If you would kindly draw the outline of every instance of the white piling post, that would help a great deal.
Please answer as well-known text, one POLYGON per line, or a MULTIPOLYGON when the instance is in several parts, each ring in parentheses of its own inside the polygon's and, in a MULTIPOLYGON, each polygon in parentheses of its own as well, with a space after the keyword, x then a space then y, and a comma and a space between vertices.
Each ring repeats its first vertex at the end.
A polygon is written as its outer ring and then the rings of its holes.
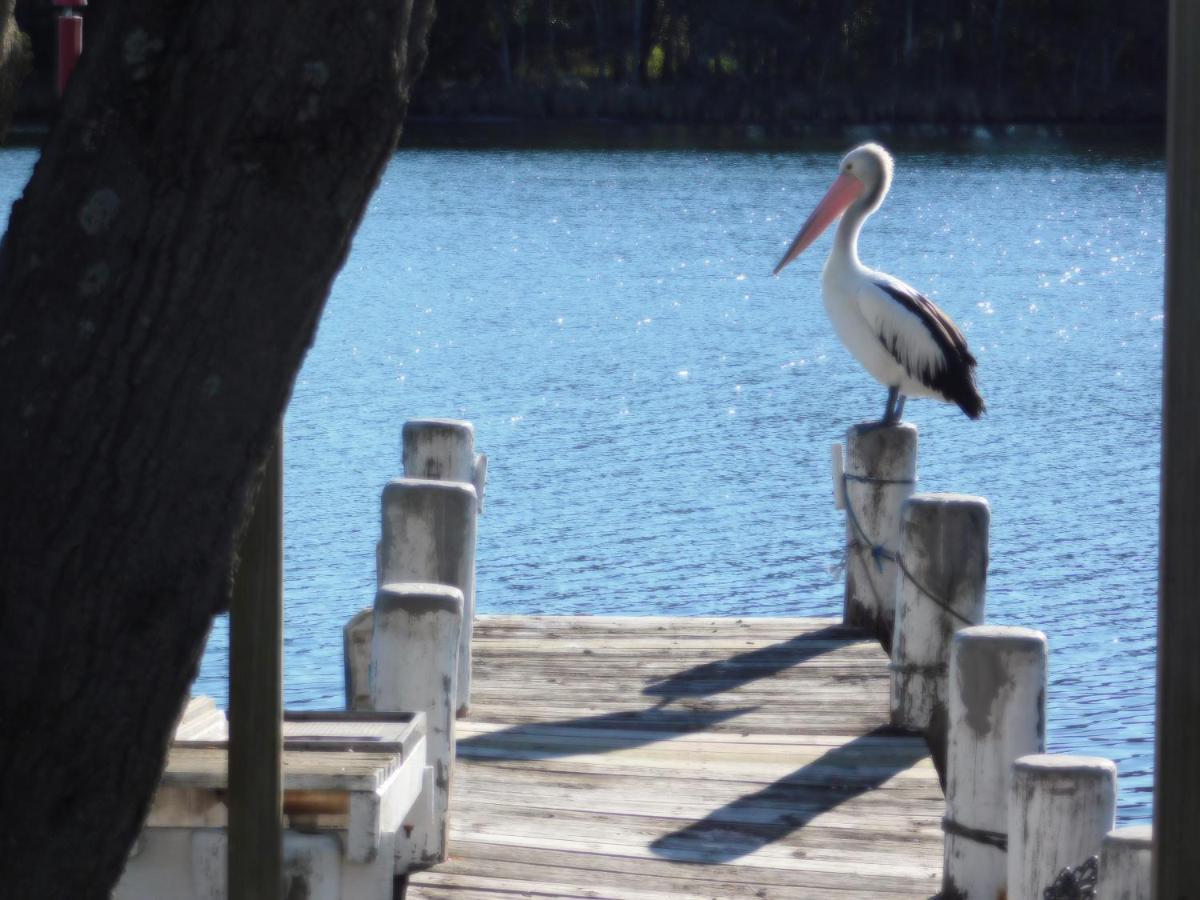
POLYGON ((473 483, 475 471, 474 428, 470 421, 429 418, 405 421, 402 431, 402 450, 403 472, 405 477, 473 483))
POLYGON ((425 712, 427 721, 427 761, 433 772, 433 823, 417 822, 428 834, 409 834, 409 844, 419 848, 409 861, 427 865, 445 859, 449 803, 455 748, 456 689, 464 602, 460 589, 442 584, 392 583, 380 587, 374 604, 374 625, 369 682, 372 708, 379 711, 425 712))
POLYGON ((1106 835, 1102 844, 1096 900, 1152 900, 1152 827, 1148 825, 1136 825, 1115 829, 1106 835))
POLYGON ((369 671, 374 624, 374 613, 372 607, 361 611, 351 618, 343 628, 343 648, 345 704, 347 710, 368 710, 372 708, 370 704, 369 671))
POLYGON ((985 499, 968 495, 920 493, 912 495, 903 506, 895 627, 892 644, 891 723, 927 734, 939 771, 944 774, 946 746, 948 668, 952 635, 963 628, 983 623, 984 617, 990 510, 985 499))
POLYGON ((1012 783, 1009 797, 1008 900, 1042 900, 1045 889, 1051 886, 1063 868, 1079 866, 1092 856, 1099 854, 1104 837, 1114 826, 1117 771, 1109 759, 1061 754, 1035 754, 1022 757, 1013 764, 1012 783))
POLYGON ((917 458, 917 428, 908 422, 889 426, 869 424, 854 426, 848 430, 844 468, 847 515, 846 531, 848 546, 844 602, 844 623, 870 630, 890 650, 895 611, 896 566, 891 558, 899 548, 902 506, 915 489, 917 458))
POLYGON ((469 420, 431 419, 409 419, 402 428, 402 451, 403 473, 405 477, 466 482, 475 485, 479 511, 483 511, 487 469, 487 455, 475 452, 475 437, 473 424, 469 420))
POLYGON ((473 623, 474 571, 476 536, 477 499, 474 486, 463 482, 401 478, 390 481, 384 488, 382 502, 382 538, 379 544, 378 570, 380 586, 395 582, 421 582, 449 585, 460 589, 464 599, 463 620, 460 636, 457 691, 459 715, 465 715, 469 707, 471 672, 471 634, 473 623))
POLYGON ((1045 750, 1045 696, 1047 680, 1047 643, 1043 633, 1023 627, 977 626, 961 630, 952 639, 948 687, 948 737, 943 894, 963 900, 993 900, 1004 895, 1007 882, 1008 800, 1013 762, 1019 757, 1045 750))

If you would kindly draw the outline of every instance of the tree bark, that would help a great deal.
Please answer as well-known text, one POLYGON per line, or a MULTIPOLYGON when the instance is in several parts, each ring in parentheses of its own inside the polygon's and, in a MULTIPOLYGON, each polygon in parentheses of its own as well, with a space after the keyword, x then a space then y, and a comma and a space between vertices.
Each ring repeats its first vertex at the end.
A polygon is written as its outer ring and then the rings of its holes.
POLYGON ((107 898, 140 826, 161 769, 172 726, 194 675, 213 616, 227 605, 235 549, 273 436, 335 273, 399 133, 411 85, 424 61, 433 0, 266 0, 244 5, 214 0, 124 0, 110 9, 76 69, 61 112, 0 248, 0 547, 0 842, 0 892, 16 898, 107 898))

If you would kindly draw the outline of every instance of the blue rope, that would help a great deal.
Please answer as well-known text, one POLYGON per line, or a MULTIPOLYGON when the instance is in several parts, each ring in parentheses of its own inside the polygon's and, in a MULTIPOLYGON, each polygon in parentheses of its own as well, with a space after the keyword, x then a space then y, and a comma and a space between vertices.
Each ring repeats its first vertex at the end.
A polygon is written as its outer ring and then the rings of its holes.
POLYGON ((848 490, 845 490, 845 481, 855 481, 861 483, 890 485, 895 484, 916 484, 914 479, 881 479, 843 473, 843 490, 846 502, 845 506, 848 520, 861 539, 854 539, 847 544, 847 552, 857 549, 867 550, 875 563, 878 575, 883 573, 883 560, 894 562, 904 576, 908 580, 926 597, 963 624, 969 626, 976 624, 964 616, 918 581, 909 570, 900 554, 890 551, 884 546, 872 542, 861 525, 854 511, 848 490))

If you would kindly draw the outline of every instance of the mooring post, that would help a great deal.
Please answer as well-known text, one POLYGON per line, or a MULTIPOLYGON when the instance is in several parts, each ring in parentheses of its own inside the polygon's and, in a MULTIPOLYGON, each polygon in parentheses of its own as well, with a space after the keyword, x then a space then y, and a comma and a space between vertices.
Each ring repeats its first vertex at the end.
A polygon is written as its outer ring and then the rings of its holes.
MULTIPOLYGON (((487 456, 475 451, 475 428, 470 421, 438 418, 424 418, 405 421, 402 430, 402 463, 405 478, 455 481, 475 486, 478 513, 482 514, 487 470, 487 456)), ((464 589, 464 632, 469 643, 473 630, 476 605, 474 572, 469 587, 464 589)), ((460 655, 460 664, 464 669, 460 678, 464 697, 461 714, 465 714, 469 704, 470 669, 471 651, 468 643, 460 655)))
POLYGON ((473 482, 475 465, 474 428, 470 421, 434 418, 406 420, 402 429, 402 461, 404 477, 473 482))
POLYGON ((891 723, 926 733, 936 765, 944 783, 947 721, 947 685, 951 638, 960 629, 983 623, 984 618, 990 508, 984 498, 950 493, 920 493, 912 495, 903 506, 895 625, 892 648, 891 723))
POLYGON ((1148 825, 1135 825, 1115 829, 1107 834, 1102 842, 1096 900, 1152 900, 1152 827, 1148 825))
POLYGON ((1077 868, 1090 857, 1098 855, 1105 835, 1114 828, 1117 773, 1113 762, 1105 758, 1060 754, 1035 754, 1021 757, 1013 764, 1012 783, 1009 797, 1008 900, 1042 900, 1046 888, 1051 886, 1063 868, 1077 868))
POLYGON ((896 572, 895 555, 899 546, 903 503, 913 493, 916 479, 918 433, 915 426, 908 423, 886 426, 870 423, 852 426, 848 431, 843 477, 845 486, 847 550, 844 604, 844 623, 868 630, 877 636, 885 648, 890 649, 895 612, 896 572))
POLYGON ((948 738, 943 895, 964 900, 993 900, 1004 895, 1007 883, 1008 803, 1012 765, 1018 757, 1045 750, 1045 695, 1047 679, 1047 645, 1045 635, 1032 629, 1001 626, 973 626, 957 632, 951 644, 948 690, 948 738))
POLYGON ((457 691, 459 715, 465 715, 469 707, 471 671, 471 633, 473 624, 469 598, 473 596, 476 535, 477 497, 474 486, 461 482, 403 478, 390 481, 384 488, 382 500, 382 537, 378 550, 378 582, 380 586, 396 582, 418 582, 449 585, 461 591, 464 601, 459 650, 457 691))
POLYGON ((369 607, 354 615, 343 628, 343 649, 345 706, 347 710, 371 710, 369 682, 369 671, 374 624, 374 609, 369 607))
POLYGON ((416 851, 407 862, 423 866, 445 859, 449 803, 455 748, 455 723, 457 704, 458 657, 463 620, 464 594, 457 588, 441 584, 391 583, 379 588, 374 605, 374 623, 369 684, 372 709, 379 711, 425 712, 427 763, 433 770, 433 820, 428 823, 417 822, 408 838, 416 851))

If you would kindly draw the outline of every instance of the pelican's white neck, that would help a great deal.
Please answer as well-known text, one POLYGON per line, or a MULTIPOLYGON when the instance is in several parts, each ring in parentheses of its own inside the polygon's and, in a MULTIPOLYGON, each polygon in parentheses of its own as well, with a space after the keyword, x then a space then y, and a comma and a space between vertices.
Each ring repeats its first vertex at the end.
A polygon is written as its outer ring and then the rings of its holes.
POLYGON ((889 191, 892 178, 893 166, 891 158, 882 148, 875 145, 867 145, 850 153, 845 162, 848 171, 851 164, 858 164, 865 177, 863 193, 845 211, 837 229, 830 257, 830 263, 861 269, 857 247, 858 237, 865 220, 881 206, 889 191), (860 158, 855 157, 859 154, 866 154, 860 158))
POLYGON ((830 263, 848 265, 852 267, 861 267, 857 250, 858 237, 864 222, 873 211, 860 199, 851 205, 842 217, 836 232, 830 256, 830 263))

